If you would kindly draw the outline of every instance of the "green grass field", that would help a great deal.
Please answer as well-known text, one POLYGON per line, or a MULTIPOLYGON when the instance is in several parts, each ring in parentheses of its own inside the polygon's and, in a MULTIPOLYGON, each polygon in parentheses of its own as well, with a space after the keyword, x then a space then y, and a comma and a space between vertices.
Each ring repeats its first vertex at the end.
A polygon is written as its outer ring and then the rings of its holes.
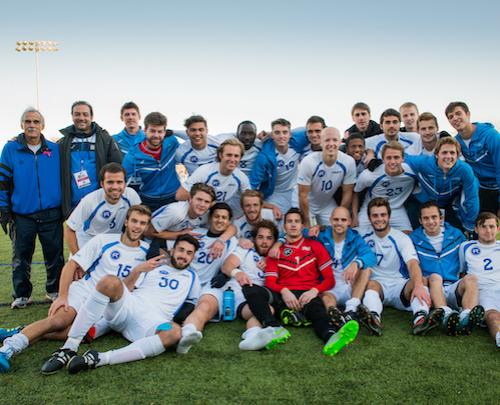
MULTIPOLYGON (((106 367, 72 376, 64 372, 51 376, 43 376, 38 372, 43 360, 59 346, 58 342, 42 341, 13 358, 11 372, 7 374, 0 374, 0 404, 92 403, 185 404, 216 404, 251 403, 255 404, 358 403, 362 404, 413 403, 480 403, 491 404, 500 402, 500 369, 499 354, 485 329, 476 331, 471 337, 451 338, 437 331, 427 337, 413 337, 410 333, 411 314, 388 309, 384 313, 384 336, 377 338, 368 336, 364 330, 349 347, 332 358, 321 355, 322 344, 314 335, 312 329, 291 329, 292 337, 287 343, 272 351, 262 352, 240 352, 237 346, 245 324, 239 321, 218 325, 210 324, 201 343, 184 356, 169 352, 153 359, 122 365, 106 367)), ((0 306, 0 326, 10 326, 29 323, 46 315, 48 305, 34 305, 24 310, 12 310, 7 306, 0 306)), ((11 303, 11 268, 2 266, 0 270, 0 303, 11 303)), ((44 268, 36 264, 33 271, 34 290, 33 298, 41 300, 44 294, 44 268)), ((93 347, 100 351, 125 345, 127 341, 116 335, 111 335, 94 342, 93 347)), ((0 239, 0 263, 10 263, 10 243, 3 235, 0 239)), ((42 261, 38 248, 34 261, 42 261)))

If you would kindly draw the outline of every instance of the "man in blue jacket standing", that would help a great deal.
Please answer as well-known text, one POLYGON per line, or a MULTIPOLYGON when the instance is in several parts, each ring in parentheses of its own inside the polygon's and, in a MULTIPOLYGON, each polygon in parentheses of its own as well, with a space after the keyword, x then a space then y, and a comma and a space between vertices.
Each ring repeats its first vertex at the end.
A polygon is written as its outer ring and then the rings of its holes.
POLYGON ((131 101, 126 103, 121 107, 120 118, 123 122, 125 126, 121 132, 112 136, 124 156, 133 145, 144 140, 145 136, 144 132, 140 126, 140 121, 141 117, 139 108, 137 104, 131 101))
POLYGON ((444 312, 443 327, 449 335, 468 335, 476 325, 477 326, 484 315, 484 308, 478 305, 479 295, 476 275, 469 275, 459 278, 460 272, 459 245, 466 240, 463 233, 458 229, 446 223, 442 223, 442 218, 439 207, 434 201, 423 203, 420 209, 420 221, 422 225, 410 234, 419 258, 423 276, 427 278, 432 302, 435 308, 441 308, 444 312))
POLYGON ((153 212, 165 205, 175 202, 175 194, 180 185, 176 170, 175 154, 179 143, 174 135, 166 136, 167 117, 161 113, 153 112, 145 117, 144 121, 146 140, 134 145, 125 156, 122 164, 127 173, 127 185, 135 188, 144 204, 148 206, 153 212))
POLYGON ((500 216, 500 134, 491 123, 471 123, 470 118, 470 112, 468 106, 462 102, 451 102, 445 110, 445 114, 449 122, 458 133, 456 139, 459 143, 461 147, 461 151, 467 163, 469 163, 479 181, 480 186, 479 191, 480 207, 480 211, 488 211, 500 216))
POLYGON ((47 269, 46 296, 52 301, 57 298, 60 273, 64 264, 63 251, 63 230, 62 226, 60 168, 59 146, 45 139, 41 132, 44 127, 44 119, 40 112, 29 107, 22 115, 21 120, 22 133, 14 140, 8 142, 3 149, 0 160, 0 222, 5 232, 9 226, 13 249, 13 277, 14 299, 11 308, 25 308, 31 301, 32 285, 30 281, 31 264, 37 234, 41 244, 47 269))

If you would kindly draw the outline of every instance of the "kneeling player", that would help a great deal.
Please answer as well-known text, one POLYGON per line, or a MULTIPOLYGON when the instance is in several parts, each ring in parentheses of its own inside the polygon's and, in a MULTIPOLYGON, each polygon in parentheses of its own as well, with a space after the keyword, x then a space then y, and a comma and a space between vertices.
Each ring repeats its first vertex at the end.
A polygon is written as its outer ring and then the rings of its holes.
MULTIPOLYGON (((269 292, 263 287, 264 281, 264 271, 258 266, 266 258, 269 251, 278 238, 278 229, 272 221, 263 220, 252 229, 255 248, 247 249, 238 246, 226 259, 222 267, 222 272, 233 278, 225 285, 231 287, 235 292, 235 306, 239 315, 247 321, 246 330, 242 336, 243 340, 239 344, 240 350, 259 350, 265 348, 269 349, 287 340, 291 334, 279 324, 273 316, 260 322, 253 314, 245 298, 247 295, 263 293, 267 296, 269 292)), ((267 301, 263 305, 268 306, 267 301)))
POLYGON ((77 316, 68 334, 68 338, 61 350, 66 350, 71 357, 68 363, 68 372, 73 373, 88 369, 134 361, 159 355, 168 347, 177 343, 181 336, 181 328, 172 321, 175 313, 181 307, 185 300, 194 301, 198 298, 200 287, 198 277, 189 267, 199 245, 198 241, 191 235, 181 235, 176 239, 170 257, 166 260, 159 256, 134 269, 123 281, 115 276, 107 276, 99 281, 77 316), (112 329, 122 334, 131 344, 122 348, 101 353, 90 349, 81 356, 75 355, 87 330, 102 317, 106 319, 112 329), (138 283, 139 275, 145 273, 142 279, 138 283))
MULTIPOLYGON (((307 320, 311 322, 317 336, 325 342, 323 353, 327 355, 333 355, 356 338, 359 328, 358 323, 354 320, 347 322, 340 330, 330 325, 330 321, 319 294, 333 288, 335 281, 331 265, 332 261, 327 251, 318 241, 303 237, 302 233, 304 225, 303 213, 298 208, 292 208, 284 215, 284 228, 286 232, 286 240, 279 250, 279 255, 277 259, 268 257, 266 261, 265 284, 268 289, 272 291, 271 303, 278 313, 288 308, 297 311, 301 310, 305 316, 307 320)), ((251 304, 252 311, 262 324, 264 317, 255 310, 251 304)), ((268 309, 266 300, 265 305, 261 305, 263 310, 268 309)))
POLYGON ((429 314, 429 307, 431 302, 428 290, 424 285, 417 254, 410 238, 402 232, 390 227, 389 223, 391 212, 390 204, 386 199, 378 197, 370 201, 368 205, 368 217, 374 230, 363 236, 364 240, 376 254, 377 262, 372 268, 371 279, 368 284, 363 303, 369 310, 359 315, 361 322, 377 336, 382 335, 382 327, 380 319, 384 304, 392 306, 398 309, 414 312, 413 333, 417 335, 425 334, 440 324, 443 316, 443 309, 438 309, 429 314))
MULTIPOLYGON (((71 324, 90 293, 95 287, 100 279, 108 275, 115 275, 121 278, 125 278, 137 264, 145 261, 148 245, 140 240, 149 223, 151 214, 147 206, 135 205, 128 210, 125 222, 125 230, 121 235, 111 234, 101 234, 94 237, 68 261, 62 271, 59 290, 60 294, 51 306, 47 318, 34 322, 15 335, 6 339, 0 350, 0 372, 6 372, 10 367, 9 360, 12 356, 24 350, 31 344, 43 337, 54 339, 64 339, 71 324), (74 276, 79 267, 86 271, 84 278, 80 280, 72 282, 74 276)), ((66 350, 58 350, 51 357, 52 361, 42 367, 42 373, 47 374, 53 373, 64 367, 71 358, 66 350)))
POLYGON ((484 315, 484 309, 478 305, 478 289, 476 276, 469 274, 459 279, 460 270, 459 245, 467 239, 460 230, 446 223, 441 226, 442 218, 439 207, 435 202, 430 201, 422 205, 420 209, 420 221, 422 225, 410 234, 420 261, 423 276, 427 278, 431 297, 434 307, 444 309, 443 326, 449 335, 470 334, 473 328, 479 324, 484 315), (460 314, 456 311, 462 308, 460 314))
POLYGON ((349 211, 343 207, 338 207, 333 210, 330 219, 330 225, 321 231, 318 237, 319 241, 324 245, 331 257, 335 278, 335 287, 321 294, 323 302, 334 325, 339 328, 347 321, 351 319, 358 319, 357 311, 369 280, 371 272, 370 267, 376 264, 375 254, 356 231, 350 228, 351 218, 349 211), (336 305, 345 305, 344 314, 338 309, 336 305))
POLYGON ((479 302, 485 311, 485 319, 489 329, 490 333, 495 340, 497 348, 500 348, 500 241, 496 240, 496 236, 500 230, 500 223, 499 219, 495 214, 488 212, 483 212, 477 218, 475 224, 475 231, 478 235, 478 241, 463 242, 460 248, 460 259, 464 270, 469 274, 477 276, 479 289, 479 302))

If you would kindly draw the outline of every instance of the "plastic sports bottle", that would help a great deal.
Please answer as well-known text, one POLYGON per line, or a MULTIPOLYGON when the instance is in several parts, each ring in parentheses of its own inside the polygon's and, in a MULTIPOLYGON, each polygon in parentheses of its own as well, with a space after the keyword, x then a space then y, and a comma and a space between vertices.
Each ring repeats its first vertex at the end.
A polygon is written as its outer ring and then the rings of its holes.
POLYGON ((235 312, 235 298, 234 291, 230 288, 232 287, 229 287, 224 291, 223 296, 223 310, 222 319, 225 321, 230 321, 234 320, 236 315, 235 312))

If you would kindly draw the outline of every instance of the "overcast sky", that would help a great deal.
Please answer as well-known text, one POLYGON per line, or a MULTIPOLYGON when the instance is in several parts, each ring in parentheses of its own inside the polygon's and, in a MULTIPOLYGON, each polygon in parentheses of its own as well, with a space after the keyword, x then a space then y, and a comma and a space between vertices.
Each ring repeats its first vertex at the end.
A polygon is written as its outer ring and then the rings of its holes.
POLYGON ((2 3, 3 22, 0 28, 1 94, 0 145, 20 132, 19 119, 25 107, 35 104, 35 79, 34 54, 15 52, 15 40, 57 40, 60 44, 60 52, 40 54, 40 107, 46 118, 45 134, 49 137, 57 136, 58 130, 70 124, 70 104, 77 99, 87 100, 94 106, 95 120, 112 134, 120 131, 119 108, 126 101, 133 100, 140 105, 142 113, 160 111, 166 114, 171 128, 181 128, 184 119, 193 113, 205 115, 212 133, 233 131, 240 120, 253 119, 259 129, 269 129, 270 120, 280 117, 288 118, 294 126, 302 126, 311 114, 322 115, 328 123, 343 130, 351 124, 350 108, 357 101, 365 101, 372 107, 372 118, 377 120, 383 110, 410 101, 417 103, 421 112, 430 111, 437 115, 442 129, 450 129, 443 112, 448 101, 463 100, 470 105, 473 120, 500 123, 500 2, 494 1, 355 1, 253 1, 244 3, 235 1, 130 1, 112 2, 88 0, 81 2, 30 0, 16 6, 13 1, 2 3))

